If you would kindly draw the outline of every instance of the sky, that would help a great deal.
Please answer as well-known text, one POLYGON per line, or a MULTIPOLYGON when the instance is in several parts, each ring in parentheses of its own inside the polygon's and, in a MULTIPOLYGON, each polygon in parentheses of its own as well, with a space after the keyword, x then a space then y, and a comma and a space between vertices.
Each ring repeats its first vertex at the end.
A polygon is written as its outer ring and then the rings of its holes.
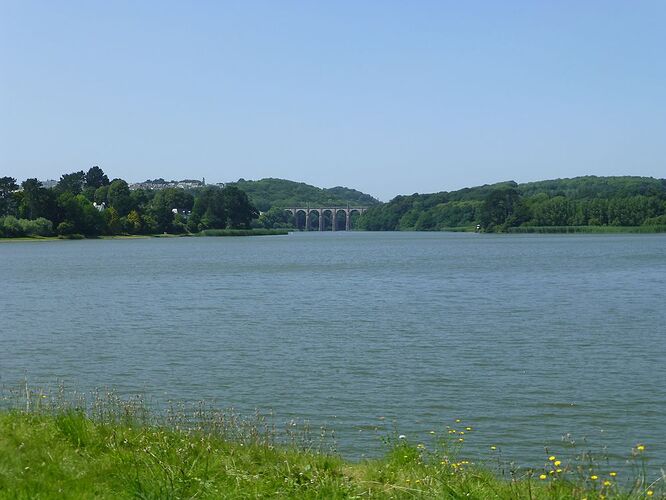
POLYGON ((286 178, 323 187, 346 186, 355 188, 387 201, 399 194, 428 193, 509 180, 520 182, 586 175, 624 175, 666 177, 666 1, 584 1, 395 1, 389 0, 279 1, 66 1, 0 0, 0 177, 57 179, 63 174, 99 165, 111 177, 129 180, 203 178, 209 183, 268 177, 286 178))

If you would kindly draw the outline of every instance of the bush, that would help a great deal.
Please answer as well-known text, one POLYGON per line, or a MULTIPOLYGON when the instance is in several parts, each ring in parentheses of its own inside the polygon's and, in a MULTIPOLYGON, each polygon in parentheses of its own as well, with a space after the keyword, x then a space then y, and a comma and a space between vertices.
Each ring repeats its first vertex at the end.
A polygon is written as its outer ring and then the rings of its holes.
POLYGON ((8 216, 1 220, 3 228, 3 232, 6 237, 20 237, 25 235, 25 232, 19 220, 12 216, 8 216))
POLYGON ((64 236, 71 235, 75 232, 75 227, 73 223, 69 221, 62 221, 57 227, 57 232, 59 236, 64 236))
POLYGON ((666 215, 662 215, 654 217, 645 219, 645 220, 642 225, 657 226, 662 225, 666 225, 666 215))
POLYGON ((39 218, 34 220, 20 219, 18 221, 25 235, 30 236, 44 236, 44 237, 53 235, 53 227, 52 222, 44 218, 39 218))

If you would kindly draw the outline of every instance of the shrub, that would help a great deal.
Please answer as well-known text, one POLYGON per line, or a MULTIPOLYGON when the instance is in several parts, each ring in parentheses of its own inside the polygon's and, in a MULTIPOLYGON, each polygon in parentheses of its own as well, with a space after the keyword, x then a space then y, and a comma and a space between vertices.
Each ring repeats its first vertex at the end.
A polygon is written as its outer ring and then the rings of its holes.
POLYGON ((6 216, 2 222, 3 230, 6 237, 20 237, 26 235, 20 221, 13 216, 6 216))

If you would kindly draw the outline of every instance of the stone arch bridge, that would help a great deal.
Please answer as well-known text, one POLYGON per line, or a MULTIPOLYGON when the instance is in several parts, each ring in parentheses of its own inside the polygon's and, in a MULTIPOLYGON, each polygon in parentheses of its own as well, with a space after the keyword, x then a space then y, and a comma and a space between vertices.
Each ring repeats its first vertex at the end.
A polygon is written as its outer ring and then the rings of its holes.
POLYGON ((365 212, 368 208, 364 207, 326 207, 312 208, 308 207, 292 207, 284 209, 289 212, 295 217, 302 211, 305 215, 305 230, 309 232, 310 226, 311 214, 316 213, 318 217, 319 225, 319 231, 324 231, 324 215, 327 211, 330 214, 332 231, 336 231, 336 225, 337 215, 342 211, 345 215, 345 230, 347 231, 351 230, 351 217, 354 212, 361 214, 365 212))

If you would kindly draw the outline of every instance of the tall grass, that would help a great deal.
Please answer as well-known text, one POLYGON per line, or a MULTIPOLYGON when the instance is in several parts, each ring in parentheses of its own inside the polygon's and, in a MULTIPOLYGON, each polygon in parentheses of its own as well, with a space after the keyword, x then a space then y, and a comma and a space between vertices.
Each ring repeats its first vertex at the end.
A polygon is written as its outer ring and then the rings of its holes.
POLYGON ((576 450, 569 458, 545 452, 543 467, 522 470, 503 460, 500 448, 492 446, 487 460, 479 464, 465 457, 464 444, 476 434, 473 426, 457 420, 441 432, 431 431, 428 440, 412 440, 396 432, 385 435, 386 453, 381 459, 347 462, 335 453, 334 438, 328 429, 311 430, 307 423, 291 421, 277 427, 270 415, 257 414, 245 418, 232 410, 220 410, 205 404, 169 404, 161 411, 151 411, 142 397, 122 398, 112 391, 97 391, 88 394, 65 391, 62 386, 46 392, 25 385, 2 393, 0 416, 0 498, 477 498, 631 499, 666 498, 663 475, 650 482, 645 473, 644 445, 636 445, 628 458, 635 465, 632 474, 614 471, 590 454, 576 450))

